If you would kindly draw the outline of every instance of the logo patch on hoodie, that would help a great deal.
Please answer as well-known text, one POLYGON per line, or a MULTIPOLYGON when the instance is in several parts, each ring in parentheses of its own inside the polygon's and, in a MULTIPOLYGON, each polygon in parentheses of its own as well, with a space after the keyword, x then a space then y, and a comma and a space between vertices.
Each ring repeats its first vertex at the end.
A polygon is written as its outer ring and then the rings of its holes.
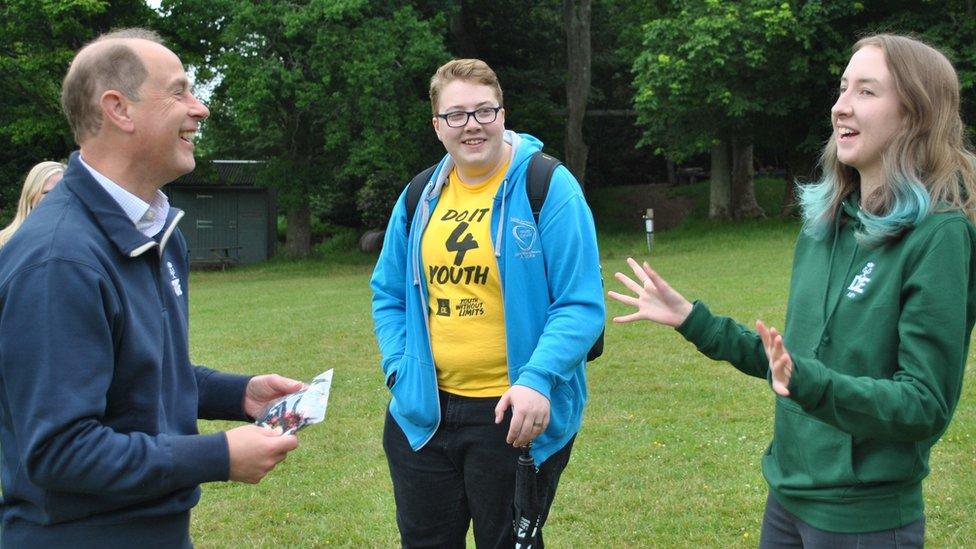
POLYGON ((175 295, 179 297, 183 295, 183 292, 181 288, 181 283, 179 278, 174 267, 171 262, 167 261, 167 266, 171 276, 171 280, 170 282, 173 289, 175 295))
POLYGON ((871 280, 870 276, 875 266, 875 263, 869 261, 859 274, 855 275, 847 289, 847 297, 853 299, 864 293, 871 280))
POLYGON ((511 219, 513 227, 512 232, 515 241, 519 248, 519 252, 515 255, 523 259, 529 259, 539 255, 540 251, 533 248, 537 241, 538 237, 538 231, 535 223, 525 221, 512 217, 511 219))

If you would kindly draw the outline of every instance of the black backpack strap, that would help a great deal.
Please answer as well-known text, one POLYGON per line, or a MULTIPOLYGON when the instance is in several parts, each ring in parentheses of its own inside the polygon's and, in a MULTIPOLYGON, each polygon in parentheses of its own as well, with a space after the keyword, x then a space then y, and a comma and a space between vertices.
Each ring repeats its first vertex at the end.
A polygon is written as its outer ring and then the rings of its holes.
MULTIPOLYGON (((559 160, 539 151, 530 159, 526 178, 526 190, 535 221, 538 226, 542 208, 546 198, 551 178, 556 168, 562 164, 559 160)), ((587 354, 586 361, 590 362, 603 355, 604 345, 604 329, 587 354)))
POLYGON ((538 150, 531 158, 527 169, 526 184, 526 191, 535 221, 538 226, 542 208, 547 196, 551 178, 556 168, 563 164, 559 160, 538 150))
POLYGON ((405 201, 406 215, 406 234, 409 235, 413 218, 422 194, 425 187, 437 166, 436 163, 418 174, 409 183, 405 201))

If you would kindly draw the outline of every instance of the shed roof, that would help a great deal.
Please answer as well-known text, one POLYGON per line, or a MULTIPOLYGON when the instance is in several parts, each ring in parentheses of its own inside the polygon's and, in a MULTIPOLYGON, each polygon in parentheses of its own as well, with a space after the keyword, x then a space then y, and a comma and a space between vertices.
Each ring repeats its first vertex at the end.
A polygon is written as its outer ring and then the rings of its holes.
POLYGON ((180 177, 170 184, 178 186, 195 185, 219 185, 256 186, 257 173, 264 161, 252 160, 212 160, 210 166, 203 169, 197 169, 180 177))

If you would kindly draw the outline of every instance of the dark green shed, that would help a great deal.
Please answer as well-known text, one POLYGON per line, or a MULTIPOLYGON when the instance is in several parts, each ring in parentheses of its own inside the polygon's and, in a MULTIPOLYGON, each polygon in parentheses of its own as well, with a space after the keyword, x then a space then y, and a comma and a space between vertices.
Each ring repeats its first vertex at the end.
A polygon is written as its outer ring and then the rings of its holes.
POLYGON ((179 225, 186 239, 190 254, 191 265, 196 267, 246 264, 264 261, 274 255, 276 240, 276 207, 273 189, 255 186, 254 174, 260 163, 254 161, 218 160, 204 170, 197 170, 178 179, 163 188, 173 206, 186 212, 179 225))

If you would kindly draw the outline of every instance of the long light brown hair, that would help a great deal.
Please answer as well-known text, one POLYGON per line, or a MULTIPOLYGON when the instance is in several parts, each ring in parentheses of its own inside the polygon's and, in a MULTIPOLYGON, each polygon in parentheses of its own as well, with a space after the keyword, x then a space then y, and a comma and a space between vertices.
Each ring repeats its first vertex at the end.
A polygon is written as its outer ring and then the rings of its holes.
MULTIPOLYGON (((959 211, 976 223, 976 159, 965 139, 964 126, 960 116, 960 88, 957 74, 949 60, 938 50, 912 37, 886 34, 864 37, 852 47, 852 53, 869 46, 882 49, 904 116, 903 128, 892 140, 883 153, 883 184, 870 196, 862 197, 864 232, 859 237, 868 243, 879 244, 893 238, 932 211, 959 211)), ((820 163, 823 175, 821 181, 800 189, 806 231, 814 235, 826 234, 844 198, 860 185, 858 171, 838 161, 836 138, 832 135, 822 152, 820 163)))

